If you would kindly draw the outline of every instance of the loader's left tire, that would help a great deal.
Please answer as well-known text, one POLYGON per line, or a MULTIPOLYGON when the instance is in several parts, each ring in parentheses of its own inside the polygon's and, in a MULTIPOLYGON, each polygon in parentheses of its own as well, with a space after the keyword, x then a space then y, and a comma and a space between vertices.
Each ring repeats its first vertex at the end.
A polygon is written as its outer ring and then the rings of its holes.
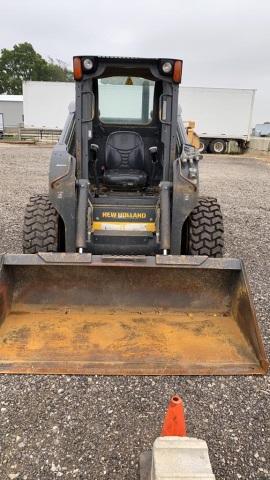
POLYGON ((28 204, 27 204, 25 212, 23 232, 23 253, 29 253, 34 254, 40 252, 55 252, 62 251, 61 244, 61 223, 59 215, 50 202, 47 195, 40 195, 31 196, 28 204))
POLYGON ((210 257, 223 257, 224 237, 223 219, 220 207, 216 198, 208 197, 203 198, 200 198, 198 204, 192 212, 187 221, 186 229, 187 241, 187 250, 189 255, 206 255, 210 257))

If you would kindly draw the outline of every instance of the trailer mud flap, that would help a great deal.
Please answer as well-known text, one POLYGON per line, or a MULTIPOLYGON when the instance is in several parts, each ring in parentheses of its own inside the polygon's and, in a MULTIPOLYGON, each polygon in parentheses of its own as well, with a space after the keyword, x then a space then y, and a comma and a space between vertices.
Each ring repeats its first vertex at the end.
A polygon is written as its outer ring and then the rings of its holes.
POLYGON ((268 365, 254 311, 244 270, 240 261, 232 259, 210 259, 206 257, 163 256, 151 257, 140 257, 135 263, 132 257, 108 257, 72 254, 42 254, 38 255, 3 255, 0 282, 0 372, 11 373, 137 375, 173 375, 264 374, 268 365))

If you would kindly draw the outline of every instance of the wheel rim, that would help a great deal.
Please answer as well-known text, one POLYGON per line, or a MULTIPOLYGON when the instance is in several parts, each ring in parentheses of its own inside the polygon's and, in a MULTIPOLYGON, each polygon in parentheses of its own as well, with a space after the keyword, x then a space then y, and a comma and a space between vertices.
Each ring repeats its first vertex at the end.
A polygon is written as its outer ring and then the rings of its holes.
POLYGON ((201 141, 200 140, 199 151, 200 153, 204 151, 205 147, 204 143, 201 141))
POLYGON ((224 145, 223 142, 219 141, 220 142, 215 142, 214 145, 214 151, 217 153, 222 153, 224 149, 224 145))

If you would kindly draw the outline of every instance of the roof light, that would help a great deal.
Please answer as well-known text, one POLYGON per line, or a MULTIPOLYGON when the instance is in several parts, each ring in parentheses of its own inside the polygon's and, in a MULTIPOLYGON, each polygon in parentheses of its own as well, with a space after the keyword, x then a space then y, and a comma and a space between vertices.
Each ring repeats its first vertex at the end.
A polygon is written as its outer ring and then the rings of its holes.
POLYGON ((182 65, 184 63, 180 60, 176 60, 174 64, 173 75, 173 81, 176 83, 181 83, 182 73, 182 65))
POLYGON ((162 64, 162 69, 164 73, 169 74, 172 70, 172 64, 170 62, 166 62, 162 64))
POLYGON ((81 59, 78 57, 74 57, 73 60, 73 67, 74 79, 78 81, 79 79, 80 81, 83 75, 82 70, 81 59))
POLYGON ((89 71, 93 68, 94 64, 92 60, 90 58, 86 58, 85 60, 84 58, 83 65, 84 69, 88 71, 89 71))

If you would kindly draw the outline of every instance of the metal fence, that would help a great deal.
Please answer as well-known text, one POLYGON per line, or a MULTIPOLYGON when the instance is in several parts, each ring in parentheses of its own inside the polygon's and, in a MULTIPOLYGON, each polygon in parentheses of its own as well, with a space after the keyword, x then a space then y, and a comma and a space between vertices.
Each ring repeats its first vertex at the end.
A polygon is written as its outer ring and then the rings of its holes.
POLYGON ((15 127, 9 127, 4 129, 4 139, 14 141, 28 141, 32 143, 42 142, 43 143, 48 143, 53 144, 57 142, 61 134, 61 130, 57 129, 51 129, 29 128, 25 128, 22 126, 17 126, 15 127))

